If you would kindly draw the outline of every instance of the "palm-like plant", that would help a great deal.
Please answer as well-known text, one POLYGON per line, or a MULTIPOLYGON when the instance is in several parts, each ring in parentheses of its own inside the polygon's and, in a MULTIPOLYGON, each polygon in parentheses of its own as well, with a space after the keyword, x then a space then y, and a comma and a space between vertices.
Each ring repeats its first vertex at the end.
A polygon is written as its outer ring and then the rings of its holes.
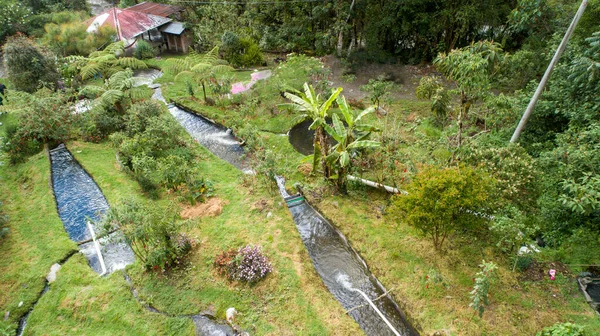
POLYGON ((329 111, 333 103, 342 91, 342 88, 336 88, 326 101, 322 102, 320 95, 317 95, 312 85, 304 83, 304 92, 298 92, 298 95, 286 92, 284 96, 293 102, 281 106, 305 113, 299 117, 304 120, 309 119, 314 121, 308 128, 315 131, 315 135, 313 141, 314 148, 313 163, 313 171, 315 171, 319 162, 321 162, 323 172, 326 178, 331 177, 331 172, 325 160, 329 152, 329 146, 324 129, 324 125, 326 125, 326 119, 329 115, 329 111))
POLYGON ((89 85, 80 90, 79 94, 89 97, 96 98, 95 103, 105 108, 115 107, 119 113, 124 114, 123 100, 131 100, 147 98, 147 91, 140 87, 135 87, 132 69, 126 69, 113 74, 110 78, 106 80, 104 86, 89 85))
POLYGON ((108 45, 104 50, 92 52, 88 57, 80 56, 69 56, 65 58, 68 63, 68 72, 79 75, 83 81, 90 79, 96 76, 101 76, 107 79, 117 72, 122 71, 128 68, 133 70, 140 69, 145 69, 148 67, 144 62, 133 57, 121 57, 124 53, 124 43, 120 41, 108 45))
POLYGON ((337 143, 332 147, 330 152, 325 161, 336 172, 329 178, 335 180, 336 186, 340 192, 346 193, 346 179, 349 169, 351 161, 351 155, 360 149, 377 147, 381 144, 378 141, 366 140, 373 131, 375 131, 375 126, 359 123, 363 117, 374 111, 375 107, 370 107, 356 115, 347 103, 345 97, 339 95, 337 102, 346 125, 340 119, 337 114, 333 114, 332 118, 333 122, 333 127, 325 123, 323 126, 325 130, 337 143))
POLYGON ((234 70, 225 60, 219 59, 218 46, 216 46, 206 54, 200 54, 196 53, 192 50, 189 56, 184 59, 172 59, 168 60, 168 69, 172 72, 176 74, 175 78, 176 80, 182 76, 189 75, 196 81, 201 83, 205 102, 207 102, 206 85, 207 81, 216 78, 217 75, 229 72, 234 70))

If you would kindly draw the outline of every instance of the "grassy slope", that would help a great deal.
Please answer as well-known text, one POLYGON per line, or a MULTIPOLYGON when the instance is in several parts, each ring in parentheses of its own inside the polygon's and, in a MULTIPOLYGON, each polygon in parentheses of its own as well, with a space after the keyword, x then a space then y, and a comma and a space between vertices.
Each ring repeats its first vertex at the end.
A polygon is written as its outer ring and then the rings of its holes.
MULTIPOLYGON (((8 321, 0 321, 0 329, 10 332, 15 329, 19 318, 30 309, 44 285, 44 279, 52 264, 60 260, 77 246, 69 239, 58 216, 49 182, 50 176, 49 162, 45 153, 40 153, 21 165, 0 167, 0 188, 5 211, 10 217, 10 233, 0 244, 0 310, 12 312, 8 321), (20 300, 24 305, 18 307, 20 300)), ((57 281, 50 286, 50 291, 41 298, 30 317, 25 335, 50 334, 58 335, 86 333, 94 330, 94 334, 134 334, 145 335, 151 333, 164 334, 160 331, 191 330, 191 323, 183 323, 148 313, 135 301, 118 273, 106 278, 100 278, 88 267, 85 258, 77 253, 59 271, 57 281), (132 321, 145 320, 143 325, 132 326, 132 321), (112 321, 108 327, 105 321, 112 321)))
MULTIPOLYGON (((397 300, 418 325, 427 333, 437 330, 446 330, 454 334, 481 335, 534 334, 542 328, 558 321, 573 321, 587 326, 587 330, 593 334, 600 333, 600 322, 585 302, 573 280, 560 276, 557 281, 520 282, 498 256, 483 244, 456 239, 449 244, 449 254, 436 256, 429 241, 423 238, 413 229, 402 223, 393 223, 382 215, 376 207, 387 205, 386 196, 361 189, 358 195, 346 198, 327 195, 315 203, 338 225, 364 257, 374 273, 388 289, 393 288, 397 300), (492 290, 491 303, 482 319, 473 316, 473 310, 468 307, 473 278, 482 259, 493 260, 500 264, 500 279, 492 290), (446 285, 427 283, 426 278, 431 269, 440 273, 446 285)), ((424 119, 429 115, 429 102, 423 101, 402 100, 394 102, 388 109, 390 113, 385 116, 370 115, 367 121, 384 129, 383 137, 401 139, 402 145, 396 154, 405 165, 416 168, 422 162, 446 162, 449 154, 443 142, 431 148, 431 144, 439 141, 441 133, 424 119)), ((244 116, 233 110, 206 106, 189 99, 182 86, 176 84, 164 87, 165 96, 182 99, 187 104, 225 125, 232 126, 241 118, 260 129, 284 134, 293 124, 294 115, 271 116, 263 112, 282 101, 278 95, 272 95, 272 101, 266 102, 264 97, 261 106, 244 116)), ((290 181, 302 179, 294 169, 300 159, 290 146, 286 146, 274 136, 264 138, 265 144, 289 158, 285 163, 290 181)), ((363 176, 392 184, 400 183, 399 177, 395 178, 376 171, 366 171, 363 176)))
MULTIPOLYGON (((134 265, 130 272, 142 298, 160 309, 173 314, 191 314, 213 307, 219 317, 224 318, 225 309, 232 306, 241 312, 237 322, 253 334, 266 335, 288 335, 357 334, 361 331, 329 293, 314 270, 287 209, 283 206, 279 196, 271 194, 249 177, 245 177, 236 169, 199 147, 205 159, 200 168, 215 184, 216 196, 227 202, 220 217, 196 219, 191 233, 199 238, 200 244, 190 257, 187 265, 167 276, 144 273, 138 265, 134 265), (262 245, 266 253, 272 260, 275 271, 265 281, 253 286, 233 283, 216 274, 211 264, 215 256, 224 249, 238 247, 249 243, 262 245), (264 210, 252 209, 257 202, 264 202, 267 206, 264 210), (272 217, 267 219, 267 212, 272 212, 272 217)), ((75 156, 95 178, 112 205, 125 195, 138 192, 136 184, 115 168, 114 161, 114 151, 105 146, 79 142, 70 146, 75 156)))
POLYGON ((370 191, 355 191, 349 197, 327 196, 313 202, 342 230, 352 244, 364 257, 374 273, 388 289, 394 289, 394 295, 408 313, 427 334, 443 329, 451 331, 453 335, 532 335, 543 328, 559 321, 571 321, 585 326, 590 335, 600 334, 600 321, 585 301, 573 279, 559 275, 556 281, 525 282, 517 280, 517 274, 510 271, 512 265, 508 265, 483 243, 466 237, 456 237, 447 244, 447 252, 440 255, 436 254, 430 241, 422 237, 412 228, 401 222, 396 223, 378 210, 386 205, 385 195, 370 191), (500 264, 499 279, 491 286, 490 305, 486 310, 483 319, 473 315, 473 310, 468 307, 474 276, 482 259, 500 264), (440 274, 445 285, 429 283, 426 276, 431 276, 431 269, 440 274))

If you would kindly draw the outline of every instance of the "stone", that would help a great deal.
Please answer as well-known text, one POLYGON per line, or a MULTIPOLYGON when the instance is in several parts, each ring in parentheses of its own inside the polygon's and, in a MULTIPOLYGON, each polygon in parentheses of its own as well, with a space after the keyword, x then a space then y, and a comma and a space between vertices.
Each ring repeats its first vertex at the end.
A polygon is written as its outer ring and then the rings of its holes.
POLYGON ((20 301, 18 305, 18 307, 21 307, 23 305, 23 301, 20 301))
POLYGON ((334 201, 330 204, 333 204, 331 205, 337 208, 339 207, 339 203, 336 201, 334 201))
POLYGON ((46 278, 49 283, 51 283, 55 281, 58 270, 60 270, 61 267, 62 266, 56 263, 52 265, 50 271, 47 276, 46 278))
POLYGON ((268 211, 270 212, 268 212, 266 217, 269 218, 271 218, 273 216, 272 212, 268 211))
POLYGON ((234 318, 237 313, 236 309, 232 307, 231 307, 226 310, 226 318, 227 322, 232 323, 233 323, 234 318))

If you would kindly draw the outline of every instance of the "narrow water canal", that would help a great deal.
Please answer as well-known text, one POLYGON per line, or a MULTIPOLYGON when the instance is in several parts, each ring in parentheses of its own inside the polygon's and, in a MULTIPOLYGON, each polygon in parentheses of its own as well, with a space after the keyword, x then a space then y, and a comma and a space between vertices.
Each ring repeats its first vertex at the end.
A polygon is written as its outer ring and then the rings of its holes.
POLYGON ((386 291, 381 284, 370 272, 366 264, 350 245, 344 235, 323 217, 299 195, 290 196, 285 189, 285 182, 283 178, 277 176, 277 181, 281 196, 285 199, 301 237, 316 270, 329 290, 342 305, 357 322, 367 335, 395 335, 377 313, 365 300, 360 294, 350 288, 361 290, 372 300, 379 298, 374 303, 398 332, 402 335, 418 335, 415 329, 407 322, 406 318, 394 300, 388 295, 383 295, 386 291))
MULTIPOLYGON (((80 247, 81 251, 87 258, 91 268, 99 274, 103 273, 99 256, 92 238, 87 221, 96 222, 104 212, 109 209, 107 201, 99 188, 90 176, 77 162, 63 144, 50 151, 52 184, 59 216, 63 223, 67 232, 72 240, 79 243, 84 242, 80 247)), ((106 266, 106 273, 109 274, 134 262, 135 258, 131 249, 117 238, 120 233, 116 232, 99 239, 101 255, 106 266)), ((100 232, 99 228, 92 224, 96 233, 100 232)))

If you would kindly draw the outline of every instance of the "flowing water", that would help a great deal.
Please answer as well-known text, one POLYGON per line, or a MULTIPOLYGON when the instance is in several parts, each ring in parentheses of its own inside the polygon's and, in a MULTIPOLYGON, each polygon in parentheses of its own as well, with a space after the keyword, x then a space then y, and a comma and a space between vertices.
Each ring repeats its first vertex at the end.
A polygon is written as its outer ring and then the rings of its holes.
MULTIPOLYGON (((366 293, 372 300, 383 295, 385 290, 378 280, 370 272, 366 264, 362 259, 351 247, 342 233, 337 230, 299 195, 290 196, 285 189, 285 181, 280 177, 276 177, 279 189, 287 204, 316 270, 329 290, 345 309, 349 310, 359 306, 349 313, 358 323, 367 335, 394 335, 377 314, 357 292, 352 291, 348 287, 359 289, 366 293)), ((401 335, 419 335, 416 331, 406 320, 405 316, 391 297, 386 295, 374 303, 401 335)))
MULTIPOLYGON (((92 237, 87 225, 88 221, 95 222, 99 220, 101 215, 109 208, 108 204, 101 191, 94 181, 72 156, 63 144, 50 151, 52 178, 52 183, 59 216, 70 238, 76 242, 88 241, 80 245, 81 252, 86 256, 92 269, 99 274, 102 270, 94 242, 90 241, 92 237)), ((135 258, 131 249, 125 244, 120 241, 119 233, 115 232, 98 240, 101 246, 100 250, 106 266, 107 274, 134 262, 135 258)), ((95 232, 101 231, 93 225, 95 232)))
POLYGON ((252 173, 244 159, 244 150, 238 141, 233 135, 231 130, 216 124, 205 118, 174 105, 169 105, 169 111, 194 139, 214 154, 224 160, 246 173, 252 173))

